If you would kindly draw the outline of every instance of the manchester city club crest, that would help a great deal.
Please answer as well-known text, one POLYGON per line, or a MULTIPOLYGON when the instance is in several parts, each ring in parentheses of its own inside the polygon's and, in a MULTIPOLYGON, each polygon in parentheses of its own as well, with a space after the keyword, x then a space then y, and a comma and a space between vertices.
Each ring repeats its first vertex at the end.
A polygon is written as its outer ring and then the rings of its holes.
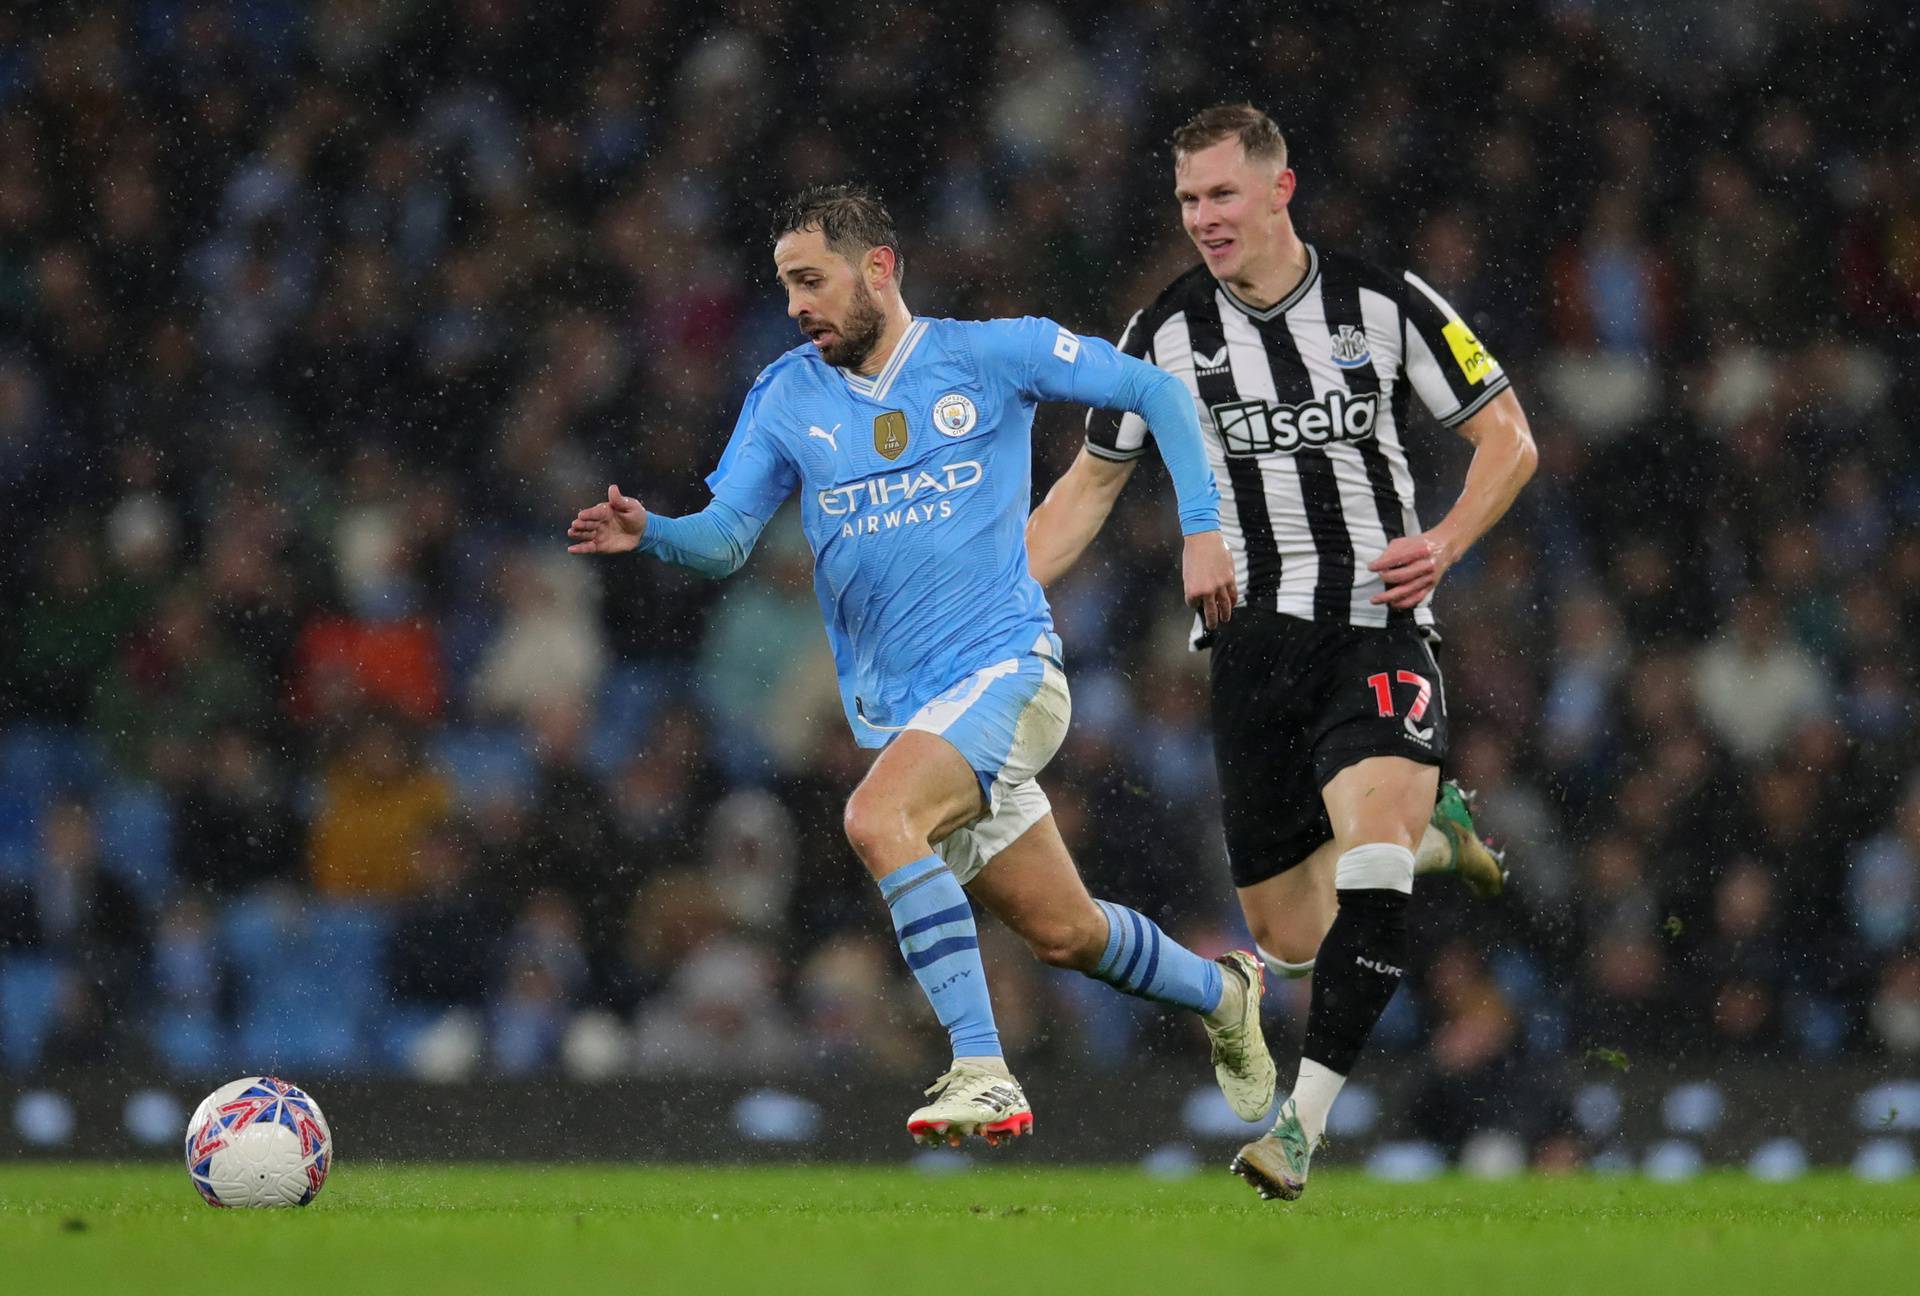
POLYGON ((875 450, 887 460, 897 460, 905 450, 908 440, 908 426, 904 412, 896 410, 887 412, 876 417, 873 424, 875 450))
POLYGON ((945 435, 952 437, 964 436, 977 425, 977 410, 973 402, 964 394, 950 393, 941 397, 933 406, 933 424, 945 435))
POLYGON ((1336 365, 1345 369, 1355 369, 1371 363, 1370 347, 1365 332, 1354 325, 1341 325, 1331 343, 1331 358, 1336 365))

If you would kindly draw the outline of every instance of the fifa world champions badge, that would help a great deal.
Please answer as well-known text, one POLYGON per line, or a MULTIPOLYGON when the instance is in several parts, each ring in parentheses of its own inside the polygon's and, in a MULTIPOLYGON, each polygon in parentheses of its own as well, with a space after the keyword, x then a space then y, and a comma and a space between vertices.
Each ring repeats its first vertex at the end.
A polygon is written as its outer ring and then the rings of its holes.
POLYGON ((877 452, 888 461, 897 460, 906 449, 908 440, 908 428, 904 412, 895 410, 877 416, 874 421, 874 445, 877 452))

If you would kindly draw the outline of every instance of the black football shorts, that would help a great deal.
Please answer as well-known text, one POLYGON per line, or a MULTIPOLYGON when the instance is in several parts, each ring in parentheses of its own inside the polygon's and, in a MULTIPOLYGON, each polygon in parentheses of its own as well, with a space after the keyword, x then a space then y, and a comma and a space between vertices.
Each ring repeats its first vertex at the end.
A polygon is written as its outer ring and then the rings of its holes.
POLYGON ((1397 756, 1439 767, 1446 757, 1448 734, 1443 685, 1433 645, 1421 628, 1411 625, 1375 628, 1315 623, 1262 608, 1238 607, 1230 621, 1212 632, 1211 707, 1230 869, 1235 886, 1246 887, 1294 868, 1334 835, 1320 790, 1343 769, 1372 756, 1397 756))

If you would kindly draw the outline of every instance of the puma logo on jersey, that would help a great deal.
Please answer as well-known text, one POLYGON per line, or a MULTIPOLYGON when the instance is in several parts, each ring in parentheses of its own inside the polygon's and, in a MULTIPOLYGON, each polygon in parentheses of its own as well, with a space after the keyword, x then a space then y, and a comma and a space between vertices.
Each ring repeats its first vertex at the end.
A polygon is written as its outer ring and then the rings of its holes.
POLYGON ((836 454, 838 449, 836 435, 842 424, 836 423, 832 430, 824 430, 816 426, 809 426, 808 431, 809 437, 819 438, 827 441, 836 454))

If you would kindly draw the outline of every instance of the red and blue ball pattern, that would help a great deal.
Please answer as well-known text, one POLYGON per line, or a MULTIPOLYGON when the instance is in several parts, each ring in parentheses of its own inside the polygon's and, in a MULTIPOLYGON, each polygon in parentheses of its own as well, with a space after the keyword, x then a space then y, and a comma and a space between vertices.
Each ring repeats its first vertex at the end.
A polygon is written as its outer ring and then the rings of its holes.
POLYGON ((214 1154, 232 1145, 237 1135, 250 1128, 274 1123, 285 1127, 298 1139, 306 1182, 296 1204, 304 1206, 313 1200, 324 1184, 332 1161, 331 1139, 325 1122, 312 1098, 299 1088, 275 1077, 263 1076, 229 1085, 215 1097, 240 1085, 240 1093, 222 1098, 186 1136, 186 1160, 192 1182, 205 1200, 216 1208, 233 1204, 222 1200, 211 1182, 214 1154))

